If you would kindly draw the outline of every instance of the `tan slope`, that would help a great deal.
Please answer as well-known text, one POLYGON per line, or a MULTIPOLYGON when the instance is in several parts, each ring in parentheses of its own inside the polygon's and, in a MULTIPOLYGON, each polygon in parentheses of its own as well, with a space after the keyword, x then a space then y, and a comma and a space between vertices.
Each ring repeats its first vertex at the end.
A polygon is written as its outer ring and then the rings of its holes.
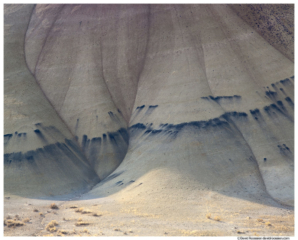
POLYGON ((151 5, 150 10, 150 33, 147 56, 139 82, 135 105, 130 124, 130 144, 128 152, 123 162, 113 174, 91 191, 92 196, 114 192, 124 188, 122 194, 139 196, 140 191, 155 191, 156 186, 166 181, 167 189, 163 194, 171 196, 182 194, 182 190, 188 187, 194 191, 208 189, 232 196, 257 201, 259 194, 267 202, 267 191, 272 198, 281 203, 293 206, 294 192, 293 157, 293 77, 293 63, 275 49, 238 17, 227 5, 151 5), (184 188, 173 176, 187 179, 184 188), (130 181, 145 182, 142 187, 130 181), (166 177, 169 171, 171 177, 166 177))
POLYGON ((48 197, 56 195, 77 194, 88 190, 100 180, 81 152, 72 135, 46 99, 26 65, 23 48, 24 40, 33 5, 5 5, 4 11, 5 15, 4 22, 5 27, 4 38, 4 112, 4 180, 5 184, 4 188, 5 194, 12 194, 29 197, 48 197))
POLYGON ((236 105, 223 98, 216 101, 227 111, 236 111, 240 109, 249 113, 248 123, 234 122, 252 150, 257 161, 268 192, 275 199, 292 205, 294 197, 294 168, 293 157, 294 141, 293 108, 286 99, 293 99, 293 81, 294 67, 292 62, 265 41, 261 36, 245 23, 239 19, 227 6, 208 6, 205 11, 206 18, 202 19, 200 28, 204 33, 204 47, 208 80, 214 96, 231 96, 236 94, 241 96, 241 101, 236 105), (219 29, 210 38, 210 27, 219 29), (222 39, 220 46, 218 43, 218 39, 222 39), (224 62, 234 63, 230 66, 224 62))
MULTIPOLYGON (((70 121, 68 114, 62 106, 69 96, 66 94, 74 79, 91 78, 98 82, 105 93, 97 94, 102 98, 112 99, 123 115, 124 119, 128 121, 131 113, 136 93, 138 78, 143 66, 148 36, 148 5, 41 5, 36 6, 33 12, 26 36, 26 60, 49 99, 65 121, 70 121), (56 93, 54 97, 51 83, 55 82, 59 83, 60 89, 56 89, 56 93), (110 97, 104 96, 110 93, 110 97)), ((74 133, 74 125, 67 122, 74 133)))
POLYGON ((35 77, 40 86, 55 109, 76 137, 88 159, 102 179, 112 172, 124 158, 127 149, 128 139, 126 128, 131 113, 135 98, 139 74, 142 69, 147 42, 148 29, 148 23, 146 15, 148 11, 148 6, 142 5, 129 6, 121 5, 71 5, 57 6, 37 5, 33 12, 26 36, 25 49, 27 62, 34 71, 35 77), (133 12, 132 19, 128 17, 133 12))

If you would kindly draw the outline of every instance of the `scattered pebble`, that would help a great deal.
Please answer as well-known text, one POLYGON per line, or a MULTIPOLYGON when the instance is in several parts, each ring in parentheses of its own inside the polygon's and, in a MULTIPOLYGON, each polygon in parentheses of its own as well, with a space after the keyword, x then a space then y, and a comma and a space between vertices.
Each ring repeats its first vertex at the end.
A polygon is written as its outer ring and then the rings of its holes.
POLYGON ((57 205, 54 203, 53 202, 50 206, 51 209, 59 209, 57 205))

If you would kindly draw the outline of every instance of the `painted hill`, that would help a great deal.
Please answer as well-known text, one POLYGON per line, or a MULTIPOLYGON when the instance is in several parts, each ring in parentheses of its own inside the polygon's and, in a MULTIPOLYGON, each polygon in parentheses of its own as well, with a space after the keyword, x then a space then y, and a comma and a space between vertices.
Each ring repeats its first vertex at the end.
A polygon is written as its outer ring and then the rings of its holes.
POLYGON ((201 198, 208 192, 214 192, 230 198, 276 206, 283 205, 294 206, 294 65, 290 55, 291 44, 276 48, 272 42, 277 43, 263 25, 263 31, 258 30, 245 16, 246 12, 238 6, 221 5, 5 5, 4 14, 4 112, 4 173, 5 195, 11 194, 28 198, 50 199, 54 197, 65 199, 87 192, 81 199, 95 199, 113 195, 115 199, 127 199, 159 206, 177 208, 177 214, 186 215, 192 210, 178 206, 188 195, 190 201, 205 202, 201 198))

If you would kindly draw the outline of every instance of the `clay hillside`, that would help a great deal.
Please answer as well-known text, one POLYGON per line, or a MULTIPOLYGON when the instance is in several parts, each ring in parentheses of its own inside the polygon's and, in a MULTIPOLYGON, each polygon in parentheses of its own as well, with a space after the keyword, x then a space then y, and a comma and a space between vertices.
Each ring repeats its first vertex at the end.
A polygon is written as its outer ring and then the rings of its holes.
POLYGON ((243 5, 138 4, 84 4, 80 5, 66 4, 4 4, 4 236, 282 236, 294 236, 294 4, 250 4, 243 5))

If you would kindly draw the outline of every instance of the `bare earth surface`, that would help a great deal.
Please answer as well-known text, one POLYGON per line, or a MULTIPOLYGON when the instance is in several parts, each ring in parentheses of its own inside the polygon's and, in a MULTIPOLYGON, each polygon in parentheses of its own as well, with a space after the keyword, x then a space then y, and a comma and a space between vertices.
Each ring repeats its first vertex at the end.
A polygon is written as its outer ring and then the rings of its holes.
POLYGON ((272 206, 231 198, 211 192, 205 191, 202 195, 201 199, 191 200, 186 197, 178 202, 168 199, 169 203, 165 209, 163 203, 147 203, 144 197, 137 200, 117 200, 112 196, 95 199, 86 200, 58 201, 26 199, 15 198, 5 199, 4 218, 11 216, 13 220, 17 214, 21 221, 29 217, 29 221, 22 226, 12 227, 4 227, 4 236, 122 236, 126 235, 131 236, 293 236, 294 226, 294 211, 286 207, 272 206), (51 232, 46 229, 47 225, 53 220, 57 220, 56 232, 51 232), (50 209, 51 203, 56 203, 60 209, 50 209), (177 215, 177 209, 184 210, 185 216, 177 215), (34 209, 39 210, 34 213, 34 209), (81 212, 76 212, 79 208, 81 212))

